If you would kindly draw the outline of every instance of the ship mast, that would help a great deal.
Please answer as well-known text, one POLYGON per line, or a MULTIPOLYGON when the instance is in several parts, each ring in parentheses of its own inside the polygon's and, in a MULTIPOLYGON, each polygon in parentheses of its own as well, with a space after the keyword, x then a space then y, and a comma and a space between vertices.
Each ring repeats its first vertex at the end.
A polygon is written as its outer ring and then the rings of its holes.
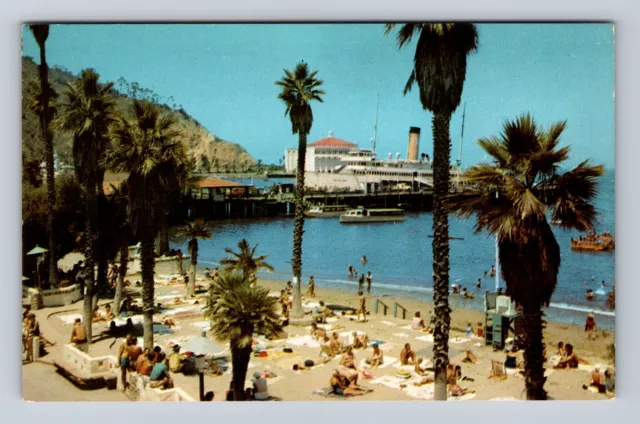
POLYGON ((462 126, 461 133, 460 148, 457 163, 458 168, 462 167, 461 166, 461 160, 463 148, 464 127, 465 118, 466 112, 466 103, 465 101, 463 109, 462 126))
POLYGON ((379 92, 377 95, 376 108, 376 112, 374 124, 373 138, 371 140, 373 156, 375 159, 376 155, 376 139, 377 133, 378 117, 379 97, 379 92))

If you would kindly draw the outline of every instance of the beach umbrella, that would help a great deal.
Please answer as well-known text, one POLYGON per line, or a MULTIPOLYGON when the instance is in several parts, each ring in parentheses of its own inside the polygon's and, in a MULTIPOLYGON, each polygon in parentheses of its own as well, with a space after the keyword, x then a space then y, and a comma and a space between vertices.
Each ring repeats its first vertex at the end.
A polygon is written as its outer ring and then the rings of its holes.
POLYGON ((37 245, 32 250, 27 253, 27 255, 39 255, 49 251, 48 250, 37 245))
POLYGON ((215 356, 222 355, 226 349, 221 346, 208 339, 206 336, 206 332, 202 331, 200 337, 193 338, 186 343, 182 347, 182 352, 192 352, 196 355, 206 355, 215 356))
POLYGON ((74 265, 78 264, 80 262, 85 260, 84 254, 77 252, 70 252, 62 258, 58 260, 57 264, 59 269, 65 272, 67 272, 72 269, 74 265))

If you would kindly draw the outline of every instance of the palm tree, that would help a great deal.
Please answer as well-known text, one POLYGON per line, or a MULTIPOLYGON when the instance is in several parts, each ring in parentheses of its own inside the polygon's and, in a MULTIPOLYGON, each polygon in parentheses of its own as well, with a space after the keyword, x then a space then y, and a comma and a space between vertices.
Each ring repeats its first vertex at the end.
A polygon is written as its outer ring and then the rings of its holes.
MULTIPOLYGON (((433 113, 432 128, 434 145, 433 158, 434 185, 433 202, 433 277, 435 326, 434 332, 435 400, 447 400, 446 369, 448 362, 448 343, 450 324, 450 311, 448 299, 449 289, 449 243, 448 216, 443 207, 443 199, 448 194, 450 175, 449 169, 451 144, 449 130, 451 116, 459 105, 466 73, 467 56, 477 48, 478 36, 475 26, 469 23, 416 23, 402 25, 397 34, 398 47, 402 48, 410 43, 414 35, 418 35, 413 67, 404 89, 405 95, 410 91, 414 83, 418 84, 422 106, 433 113)), ((385 34, 391 32, 396 24, 387 24, 385 34)))
POLYGON ((276 310, 277 299, 269 297, 269 290, 260 287, 251 289, 248 279, 237 271, 225 271, 220 276, 210 287, 208 296, 206 317, 211 321, 214 337, 221 341, 229 341, 232 359, 232 380, 234 384, 234 400, 244 400, 244 391, 246 375, 250 358, 252 338, 254 333, 270 335, 279 334, 282 330, 281 320, 276 310))
POLYGON ((225 248, 225 252, 232 257, 223 259, 219 262, 224 266, 228 268, 242 271, 244 278, 250 281, 254 281, 256 272, 260 269, 265 269, 273 272, 274 268, 269 264, 265 262, 267 255, 255 257, 255 253, 259 244, 257 244, 251 249, 246 239, 243 239, 238 242, 238 252, 234 252, 229 248, 225 248))
POLYGON ((108 136, 109 127, 113 121, 114 102, 109 93, 113 84, 98 84, 99 74, 92 69, 86 69, 82 71, 80 80, 66 84, 66 89, 59 107, 58 125, 63 129, 73 133, 73 157, 76 177, 85 192, 85 221, 84 237, 85 270, 84 281, 85 286, 84 309, 84 321, 87 333, 87 338, 90 344, 92 335, 91 326, 93 309, 92 304, 94 290, 95 274, 94 266, 96 259, 96 240, 98 232, 98 184, 101 180, 104 172, 101 162, 109 141, 108 136))
POLYGON ((128 201, 127 196, 128 190, 125 181, 117 187, 111 185, 111 193, 106 196, 106 207, 104 215, 104 220, 108 230, 107 235, 109 250, 108 255, 109 259, 114 259, 117 254, 120 259, 117 279, 113 305, 113 312, 117 317, 121 311, 119 309, 124 295, 124 282, 127 272, 129 251, 128 246, 131 239, 131 230, 129 224, 127 215, 128 201))
POLYGON ((548 213, 566 229, 589 230, 595 224, 596 214, 593 202, 596 195, 596 178, 603 174, 603 166, 591 166, 587 160, 566 173, 559 173, 560 165, 569 158, 569 147, 559 147, 560 137, 567 122, 554 123, 547 129, 540 128, 528 114, 513 121, 507 121, 500 136, 480 139, 478 143, 492 158, 492 162, 474 166, 462 175, 474 188, 449 200, 449 208, 459 215, 467 217, 476 214, 476 232, 486 231, 497 237, 503 278, 506 282, 506 291, 522 309, 525 334, 525 375, 527 399, 546 399, 543 361, 542 306, 548 306, 555 288, 560 264, 560 249, 548 221, 548 213))
POLYGON ((292 318, 300 319, 304 315, 301 303, 302 242, 304 221, 304 175, 306 154, 307 138, 313 124, 313 116, 310 102, 315 100, 323 103, 321 96, 326 93, 318 88, 323 84, 322 80, 316 79, 317 71, 309 72, 308 66, 304 61, 296 65, 295 71, 284 70, 285 76, 275 84, 283 89, 277 97, 285 103, 285 115, 290 117, 293 134, 298 134, 298 158, 296 180, 294 223, 292 269, 296 286, 294 292, 293 307, 291 313, 292 318))
POLYGON ((35 109, 40 121, 41 132, 45 147, 45 161, 47 193, 47 229, 49 237, 49 283, 50 287, 56 287, 58 282, 56 251, 56 247, 54 231, 54 211, 56 200, 54 163, 53 132, 49 129, 56 110, 51 106, 51 100, 55 98, 56 94, 49 82, 49 74, 48 65, 46 59, 46 43, 49 33, 49 24, 31 24, 29 27, 38 45, 40 52, 40 61, 39 70, 40 88, 39 92, 40 98, 35 109))
POLYGON ((196 273, 198 254, 198 239, 210 239, 212 235, 211 231, 207 228, 205 221, 202 219, 196 219, 195 221, 189 222, 178 231, 178 236, 190 239, 188 243, 188 248, 191 258, 191 274, 188 289, 186 295, 188 297, 192 296, 195 292, 196 273))
POLYGON ((177 184, 178 176, 183 168, 187 166, 187 159, 181 143, 176 139, 182 134, 175 129, 177 120, 171 115, 160 116, 159 109, 149 102, 135 100, 133 106, 133 120, 121 115, 117 120, 112 136, 114 144, 104 162, 107 167, 116 172, 129 172, 127 182, 129 203, 128 208, 129 224, 135 237, 141 241, 141 263, 144 321, 144 348, 153 348, 154 274, 155 261, 154 252, 154 241, 157 235, 162 217, 166 191, 177 184))

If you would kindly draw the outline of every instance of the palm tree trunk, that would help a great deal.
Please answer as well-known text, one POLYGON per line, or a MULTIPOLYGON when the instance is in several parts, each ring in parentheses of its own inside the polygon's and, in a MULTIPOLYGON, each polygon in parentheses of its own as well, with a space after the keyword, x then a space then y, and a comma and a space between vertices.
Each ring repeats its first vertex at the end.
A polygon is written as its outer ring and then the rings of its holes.
POLYGON ((291 314, 291 318, 300 319, 304 316, 301 301, 301 296, 302 246, 304 219, 304 193, 305 189, 304 182, 304 178, 306 155, 307 135, 303 132, 299 132, 298 159, 296 181, 294 224, 292 269, 295 281, 295 285, 293 295, 293 302, 291 314))
POLYGON ((128 247, 127 243, 123 243, 120 247, 120 264, 119 273, 116 285, 116 289, 114 299, 113 311, 115 316, 119 316, 120 312, 119 308, 122 301, 124 290, 124 281, 126 276, 128 263, 128 247))
POLYGON ((48 74, 48 65, 46 59, 46 52, 45 41, 39 43, 40 53, 40 60, 39 73, 41 89, 41 102, 42 108, 40 116, 40 122, 42 137, 44 142, 45 148, 46 183, 47 187, 47 230, 49 234, 49 273, 48 280, 51 288, 57 287, 58 283, 55 237, 54 232, 54 208, 56 200, 54 163, 53 135, 49 130, 49 97, 48 74))
POLYGON ((84 315, 83 320, 86 332, 87 342, 91 345, 92 339, 93 299, 93 295, 95 284, 95 260, 94 256, 95 252, 94 245, 95 219, 97 211, 96 197, 93 185, 89 184, 86 193, 86 215, 85 220, 86 220, 84 236, 85 236, 85 244, 84 248, 85 252, 84 273, 84 315))
MULTIPOLYGON (((237 341, 232 339, 231 341, 232 363, 232 379, 234 386, 234 400, 239 401, 245 400, 245 384, 248 366, 250 360, 251 350, 251 344, 241 348, 237 346, 237 341)), ((251 337, 250 335, 246 337, 251 337)))
POLYGON ((449 176, 450 144, 449 131, 450 115, 446 113, 434 113, 433 122, 434 155, 433 153, 434 183, 433 208, 433 239, 432 243, 433 257, 433 272, 434 278, 433 287, 435 324, 434 333, 434 344, 433 348, 435 376, 435 400, 447 400, 446 368, 449 360, 448 355, 448 343, 450 327, 449 286, 449 243, 448 216, 443 206, 443 202, 449 188, 449 176))
POLYGON ((193 248, 191 254, 191 261, 190 278, 188 288, 187 296, 189 297, 195 295, 196 275, 197 266, 198 248, 198 244, 197 239, 193 239, 193 248))
POLYGON ((544 361, 542 341, 543 340, 542 327, 542 313, 538 304, 534 302, 527 302, 523 307, 523 321, 525 329, 525 348, 524 352, 525 368, 525 383, 527 400, 547 400, 547 394, 544 389, 544 385, 546 381, 544 374, 543 359, 544 361))
POLYGON ((142 290, 143 310, 143 314, 144 348, 153 349, 153 323, 154 301, 154 267, 155 263, 154 250, 154 239, 153 235, 146 235, 142 237, 141 256, 142 290))

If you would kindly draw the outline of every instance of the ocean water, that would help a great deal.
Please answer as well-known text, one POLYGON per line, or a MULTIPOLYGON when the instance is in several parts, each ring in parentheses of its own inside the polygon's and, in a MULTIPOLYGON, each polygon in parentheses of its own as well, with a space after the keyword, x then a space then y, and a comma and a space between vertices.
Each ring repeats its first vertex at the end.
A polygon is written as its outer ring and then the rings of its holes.
MULTIPOLYGON (((430 299, 432 295, 432 225, 432 213, 408 213, 406 222, 354 225, 341 225, 337 218, 305 219, 303 246, 303 285, 312 274, 319 286, 357 290, 357 281, 347 279, 347 267, 352 264, 359 273, 371 272, 373 276, 373 292, 381 294, 404 294, 413 298, 430 299), (369 262, 363 266, 359 261, 364 254, 369 262)), ((554 232, 561 249, 562 262, 557 285, 550 308, 544 310, 550 319, 568 323, 583 324, 587 313, 595 312, 599 327, 615 329, 615 312, 607 308, 606 299, 614 281, 615 257, 614 253, 577 253, 570 249, 570 238, 580 235, 578 231, 565 231, 554 226, 554 232), (595 301, 587 301, 585 295, 589 287, 597 294, 595 301), (603 279, 606 287, 600 286, 603 279)), ((212 266, 225 256, 224 249, 229 247, 235 250, 238 241, 244 237, 252 245, 258 244, 257 255, 268 255, 267 262, 274 266, 275 272, 261 275, 285 281, 291 279, 291 266, 293 218, 264 218, 259 219, 215 221, 211 223, 213 239, 200 241, 199 265, 212 266)), ((464 300, 456 295, 451 295, 452 307, 469 307, 483 309, 482 295, 486 290, 495 290, 495 279, 483 275, 495 261, 495 239, 485 234, 474 234, 474 220, 450 217, 450 236, 461 238, 450 242, 450 283, 458 283, 477 296, 475 300, 464 300), (480 277, 483 287, 476 289, 475 282, 480 277)), ((615 232, 615 201, 613 172, 601 177, 596 205, 599 214, 597 230, 615 232)), ((180 247, 186 251, 186 242, 180 247)), ((501 287, 505 287, 504 281, 500 281, 501 287)))

